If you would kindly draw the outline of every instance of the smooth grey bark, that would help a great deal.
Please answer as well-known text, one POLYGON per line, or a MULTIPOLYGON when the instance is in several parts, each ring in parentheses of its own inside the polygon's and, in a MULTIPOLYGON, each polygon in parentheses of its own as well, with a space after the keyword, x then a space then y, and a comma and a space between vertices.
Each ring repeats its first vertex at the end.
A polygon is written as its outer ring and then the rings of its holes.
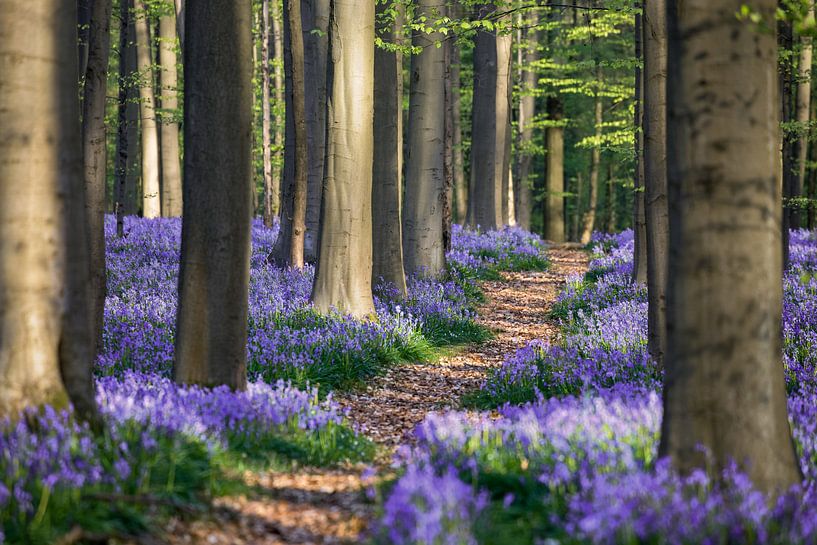
POLYGON ((669 226, 667 194, 666 111, 667 44, 666 29, 666 0, 645 0, 643 16, 644 44, 644 91, 643 110, 645 202, 647 253, 648 321, 648 350, 658 366, 662 365, 666 348, 666 289, 667 285, 669 226))
POLYGON ((93 341, 90 329, 88 239, 82 154, 79 122, 77 38, 77 3, 47 0, 35 4, 25 0, 9 0, 0 11, 0 109, 0 315, 0 415, 15 418, 23 408, 48 404, 61 409, 71 400, 80 416, 93 417, 96 410, 92 383, 93 341))
POLYGON ((454 150, 454 136, 453 132, 454 122, 453 107, 454 103, 453 94, 454 90, 451 71, 452 57, 452 45, 451 40, 447 40, 441 45, 444 49, 444 63, 445 67, 444 78, 444 158, 444 179, 442 221, 443 225, 443 248, 444 252, 450 251, 452 246, 453 226, 454 150))
MULTIPOLYGON (((468 224, 473 227, 479 226, 483 229, 495 229, 507 223, 507 197, 508 185, 506 156, 508 132, 507 126, 509 113, 508 90, 510 75, 510 47, 512 40, 511 35, 498 35, 496 29, 491 30, 479 29, 474 39, 473 66, 474 73, 472 117, 471 174, 468 202, 468 224)), ((481 19, 488 17, 497 10, 493 4, 484 4, 477 7, 476 16, 481 19)))
POLYGON ((140 211, 141 195, 139 188, 139 182, 141 166, 140 155, 139 120, 140 115, 138 80, 138 68, 136 46, 135 21, 133 11, 133 0, 120 0, 127 3, 130 20, 125 58, 125 72, 127 76, 127 105, 126 109, 127 127, 127 163, 126 182, 125 215, 135 215, 140 211))
MULTIPOLYGON (((439 33, 416 32, 412 38, 412 45, 422 48, 422 52, 412 57, 406 163, 406 181, 403 235, 404 262, 406 274, 424 274, 435 275, 442 271, 445 262, 443 238, 445 106, 445 50, 441 47, 435 47, 435 41, 445 38, 439 33)), ((445 0, 419 0, 416 14, 434 18, 445 13, 445 0)))
POLYGON ((112 12, 111 0, 94 0, 89 25, 86 68, 82 108, 82 141, 85 193, 85 213, 88 225, 90 272, 90 329, 97 351, 102 349, 102 335, 106 289, 106 275, 104 221, 107 183, 107 137, 105 119, 110 42, 110 23, 112 12))
POLYGON ((145 0, 136 0, 135 5, 139 8, 135 16, 135 21, 137 64, 139 75, 139 98, 141 135, 142 213, 145 218, 155 218, 161 216, 160 193, 160 170, 159 139, 156 118, 153 65, 151 53, 151 45, 149 18, 146 6, 145 0))
POLYGON ((77 35, 78 57, 79 62, 78 67, 78 80, 82 81, 86 73, 88 60, 90 35, 91 11, 94 0, 77 0, 77 35))
POLYGON ((546 144, 547 148, 546 163, 546 192, 547 198, 546 207, 545 238, 555 242, 565 242, 564 181, 564 128, 561 123, 563 118, 563 103, 561 97, 554 96, 547 99, 548 116, 553 125, 546 127, 546 144))
MULTIPOLYGON (((261 39, 262 107, 262 144, 263 166, 263 216, 266 226, 272 226, 273 184, 272 153, 272 123, 271 101, 272 55, 270 50, 272 45, 270 13, 270 0, 262 0, 261 21, 262 32, 261 39)), ((273 0, 274 4, 278 0, 273 0)))
POLYGON ((308 83, 305 96, 308 164, 307 180, 304 252, 305 259, 310 262, 315 262, 318 254, 318 239, 326 147, 326 121, 328 42, 330 0, 302 0, 305 78, 308 83))
POLYGON ((161 162, 161 203, 162 215, 166 217, 176 217, 182 214, 182 176, 180 162, 181 158, 179 140, 179 125, 176 119, 178 106, 178 84, 176 48, 177 28, 174 13, 170 13, 159 18, 159 69, 161 117, 160 122, 161 162))
POLYGON ((252 210, 252 53, 250 0, 188 0, 185 11, 186 46, 184 52, 185 109, 184 116, 184 192, 176 350, 174 378, 177 382, 210 385, 226 385, 234 389, 245 388, 250 239, 250 222, 252 210))
MULTIPOLYGON (((643 100, 644 92, 642 68, 640 64, 636 64, 635 77, 634 124, 635 131, 634 138, 634 153, 635 157, 634 178, 633 209, 634 248, 633 271, 633 281, 645 285, 647 281, 647 269, 646 224, 644 190, 643 131, 643 100)), ((642 14, 635 14, 635 57, 638 63, 643 62, 643 33, 642 14)))
POLYGON ((452 94, 453 168, 456 214, 455 221, 463 225, 466 220, 468 201, 467 203, 468 187, 464 169, 464 154, 462 138, 462 100, 460 75, 461 51, 456 41, 451 41, 451 66, 450 70, 452 86, 452 94))
MULTIPOLYGON (((795 138, 787 131, 781 131, 781 158, 783 202, 782 236, 783 256, 783 268, 787 270, 789 263, 789 232, 793 225, 796 217, 796 211, 789 199, 797 198, 796 189, 796 161, 795 138)), ((780 55, 778 71, 781 108, 781 120, 784 125, 790 124, 794 119, 793 63, 790 55, 780 55)), ((781 19, 778 23, 778 49, 784 51, 791 51, 793 47, 793 32, 791 20, 781 19)))
POLYGON ((285 6, 286 15, 291 29, 290 36, 291 69, 292 73, 290 91, 294 125, 293 135, 294 161, 294 175, 291 235, 288 260, 289 265, 296 268, 302 268, 304 264, 304 256, 306 228, 308 162, 308 147, 305 102, 306 85, 305 80, 305 59, 304 38, 302 30, 301 0, 287 0, 285 6))
MULTIPOLYGON (((533 156, 531 149, 533 142, 533 125, 536 113, 536 99, 534 95, 538 82, 538 75, 536 70, 532 67, 539 59, 538 31, 534 28, 520 29, 521 35, 518 54, 519 64, 519 78, 520 94, 518 110, 518 124, 516 158, 516 175, 514 179, 514 190, 516 223, 523 229, 530 230, 532 204, 532 188, 531 171, 533 156)), ((536 18, 526 24, 535 24, 539 22, 536 18)))
POLYGON ((283 154, 285 115, 280 115, 285 106, 284 67, 284 41, 280 10, 277 1, 273 1, 271 6, 272 42, 274 49, 275 66, 274 77, 274 93, 276 108, 276 121, 273 136, 273 145, 279 158, 275 162, 273 167, 272 186, 270 191, 271 211, 267 224, 271 226, 273 217, 280 215, 281 183, 283 170, 280 166, 283 162, 283 154))
MULTIPOLYGON (((801 479, 788 421, 781 346, 782 281, 781 220, 778 143, 777 53, 774 32, 762 32, 735 17, 734 0, 670 0, 669 5, 669 76, 667 85, 669 106, 670 272, 668 311, 668 351, 665 363, 664 413, 659 454, 670 458, 682 472, 701 467, 715 474, 735 460, 760 490, 772 493, 783 492, 801 479)), ((752 8, 774 29, 776 0, 757 0, 752 8)))
POLYGON ((322 203, 320 249, 312 296, 313 303, 319 311, 327 312, 333 309, 358 317, 368 316, 374 313, 371 285, 372 241, 372 188, 374 84, 374 40, 375 6, 368 0, 332 0, 331 6, 329 42, 327 130, 326 170, 322 203))
POLYGON ((614 163, 609 162, 607 166, 607 227, 606 229, 608 233, 615 233, 617 224, 617 213, 616 190, 616 182, 614 168, 614 163))
POLYGON ((119 64, 117 106, 117 121, 116 162, 114 178, 114 212, 116 216, 116 229, 118 238, 124 236, 124 218, 126 211, 127 187, 128 152, 128 140, 127 113, 129 84, 127 67, 128 35, 131 24, 129 6, 127 0, 120 1, 119 16, 120 25, 119 30, 118 58, 119 64))
POLYGON ((185 6, 185 0, 174 0, 175 13, 175 17, 177 29, 177 33, 179 40, 180 45, 183 51, 184 43, 185 30, 184 26, 185 14, 184 16, 185 6))
MULTIPOLYGON (((373 249, 372 282, 376 285, 381 279, 395 286, 402 296, 406 295, 406 282, 403 263, 402 230, 403 116, 402 108, 403 94, 402 53, 376 48, 374 55, 374 137, 372 195, 373 231, 373 249)), ((402 44, 402 22, 399 17, 392 21, 382 20, 389 6, 383 3, 377 3, 377 35, 388 43, 402 44)))
MULTIPOLYGON (((795 117, 798 127, 798 136, 794 144, 794 154, 797 160, 794 182, 793 193, 799 197, 808 196, 804 192, 809 132, 808 125, 810 118, 812 55, 812 37, 803 34, 800 38, 800 48, 798 68, 797 88, 795 110, 795 117)), ((792 221, 792 226, 796 228, 802 227, 803 211, 798 207, 793 210, 792 221)), ((810 2, 808 12, 809 17, 814 18, 814 4, 810 2)))

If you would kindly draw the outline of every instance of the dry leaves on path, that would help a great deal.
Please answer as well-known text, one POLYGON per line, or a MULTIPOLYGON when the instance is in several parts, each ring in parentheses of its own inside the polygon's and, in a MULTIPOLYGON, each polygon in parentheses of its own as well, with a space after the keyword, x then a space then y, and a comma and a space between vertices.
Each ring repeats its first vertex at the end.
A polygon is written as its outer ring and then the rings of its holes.
MULTIPOLYGON (((384 447, 379 466, 388 460, 395 447, 411 440, 410 433, 429 412, 458 407, 461 396, 478 388, 490 368, 498 366, 504 358, 532 339, 556 340, 559 325, 549 321, 548 312, 569 275, 585 272, 588 261, 587 253, 570 247, 553 247, 548 251, 552 266, 548 271, 503 273, 504 281, 492 281, 481 284, 487 300, 480 310, 479 322, 495 332, 496 336, 488 342, 442 358, 432 364, 414 364, 400 366, 373 380, 362 390, 336 395, 336 399, 349 410, 351 420, 373 440, 384 447)), ((272 472, 246 475, 245 479, 254 492, 250 495, 219 498, 208 518, 195 521, 172 520, 161 533, 162 542, 172 544, 316 544, 356 543, 373 515, 373 507, 364 494, 363 467, 358 466, 333 470, 302 468, 290 473, 272 472)))

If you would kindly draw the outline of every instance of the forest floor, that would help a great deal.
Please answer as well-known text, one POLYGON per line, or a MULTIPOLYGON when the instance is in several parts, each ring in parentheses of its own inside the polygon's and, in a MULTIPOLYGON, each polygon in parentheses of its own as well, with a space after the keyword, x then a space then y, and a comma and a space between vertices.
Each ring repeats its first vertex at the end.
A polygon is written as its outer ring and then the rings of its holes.
MULTIPOLYGON (((394 367, 385 375, 372 381, 363 389, 336 395, 335 399, 349 409, 349 418, 371 439, 381 447, 376 464, 380 470, 386 469, 397 446, 411 441, 411 431, 429 412, 460 408, 462 396, 478 389, 489 370, 530 340, 539 339, 558 340, 558 324, 550 321, 548 314, 568 275, 585 272, 588 262, 587 252, 555 246, 547 251, 552 265, 548 271, 502 273, 505 281, 486 281, 481 284, 487 300, 480 309, 479 322, 494 331, 495 337, 488 342, 451 351, 435 362, 394 367)), ((355 544, 374 516, 374 505, 366 497, 366 467, 359 465, 337 469, 320 469, 297 467, 290 471, 243 472, 241 493, 218 498, 204 516, 171 518, 163 528, 140 540, 140 544, 216 544, 233 545, 256 544, 355 544)))

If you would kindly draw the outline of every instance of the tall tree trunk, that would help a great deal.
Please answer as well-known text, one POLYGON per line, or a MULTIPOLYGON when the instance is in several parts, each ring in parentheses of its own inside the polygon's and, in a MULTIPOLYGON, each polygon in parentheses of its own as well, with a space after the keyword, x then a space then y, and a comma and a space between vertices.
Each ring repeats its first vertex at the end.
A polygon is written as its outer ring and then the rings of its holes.
POLYGON ((124 236, 124 218, 126 211, 127 187, 128 151, 128 124, 127 114, 129 87, 129 75, 127 65, 128 43, 129 30, 132 25, 128 1, 120 0, 119 17, 120 22, 118 58, 119 65, 117 112, 117 121, 116 162, 114 188, 114 210, 116 217, 116 230, 118 238, 124 236))
POLYGON ((107 181, 107 144, 105 118, 110 41, 110 23, 112 12, 111 0, 95 0, 93 4, 88 35, 88 50, 82 108, 82 144, 84 160, 85 208, 88 224, 90 272, 90 329, 97 350, 102 349, 102 332, 106 291, 106 275, 104 221, 107 181))
MULTIPOLYGON (((547 147, 546 166, 547 181, 546 186, 547 204, 546 209, 545 238, 558 243, 565 241, 564 200, 564 128, 561 124, 563 113, 563 103, 561 97, 555 96, 547 98, 548 117, 553 124, 546 129, 546 143, 547 147)), ((580 194, 577 201, 581 200, 580 194)))
MULTIPOLYGON (((454 198, 456 209, 455 221, 461 224, 465 223, 466 219, 468 202, 467 201, 468 190, 464 170, 464 153, 462 139, 462 133, 461 112, 462 114, 460 72, 461 52, 456 40, 450 40, 451 56, 450 74, 452 89, 452 116, 453 174, 454 198)), ((451 7, 454 11, 452 18, 459 16, 460 9, 458 2, 454 2, 451 7)))
POLYGON ((373 140, 374 32, 375 10, 374 3, 367 0, 331 0, 330 50, 327 81, 329 91, 326 169, 321 221, 320 252, 311 299, 318 310, 326 312, 333 308, 358 317, 371 315, 374 311, 371 287, 372 239, 372 184, 373 140))
POLYGON ((69 395, 80 415, 91 416, 96 412, 91 375, 93 341, 90 329, 88 239, 79 121, 77 39, 77 3, 47 0, 35 4, 22 0, 9 0, 0 12, 0 104, 0 231, 2 235, 0 271, 0 415, 15 418, 22 408, 47 404, 60 408, 67 405, 69 395))
POLYGON ((159 19, 160 94, 162 114, 161 119, 161 201, 162 215, 166 217, 176 217, 182 214, 182 184, 180 162, 179 127, 177 120, 178 98, 177 99, 178 88, 176 42, 177 27, 174 13, 170 12, 159 19))
MULTIPOLYGON (((682 472, 701 467, 715 472, 736 460, 762 491, 783 492, 800 480, 786 409, 781 340, 782 289, 780 231, 780 199, 777 142, 778 126, 776 46, 773 32, 764 33, 736 18, 733 0, 687 0, 682 4, 671 2, 669 44, 669 180, 671 196, 670 274, 668 316, 669 332, 664 394, 664 410, 660 454, 669 456, 682 472)), ((759 0, 752 6, 773 29, 776 1, 759 0)))
MULTIPOLYGON (((376 48, 374 55, 374 138, 372 195, 373 229, 373 253, 372 282, 377 283, 381 278, 395 286, 402 296, 406 296, 406 282, 403 264, 402 231, 402 210, 403 126, 402 116, 403 84, 402 53, 376 48)), ((378 22, 377 35, 388 43, 402 44, 402 22, 399 16, 393 21, 383 21, 388 7, 385 3, 377 3, 378 22)))
POLYGON ((582 172, 580 171, 576 173, 575 192, 575 199, 576 199, 573 213, 570 219, 570 233, 569 238, 573 241, 578 241, 580 237, 580 229, 581 221, 583 216, 582 211, 582 199, 584 186, 582 172))
MULTIPOLYGON (((636 63, 635 75, 634 126, 635 130, 634 139, 634 154, 635 158, 634 175, 633 214, 634 246, 633 273, 633 281, 645 285, 647 281, 647 248, 644 185, 645 185, 643 151, 643 102, 644 94, 643 75, 641 65, 636 63)), ((635 56, 637 63, 643 62, 643 33, 642 16, 639 12, 635 17, 635 56)))
POLYGON ((156 117, 153 68, 151 48, 149 17, 144 0, 136 0, 138 9, 135 18, 137 61, 140 82, 139 87, 142 155, 141 166, 143 216, 147 218, 155 218, 161 215, 160 199, 160 176, 158 131, 156 117))
POLYGON ((666 291, 668 268, 669 220, 668 218, 666 154, 666 79, 667 69, 666 0, 646 0, 643 17, 644 33, 644 111, 643 116, 644 128, 645 205, 647 244, 647 280, 649 305, 648 316, 648 349, 657 365, 662 365, 666 348, 666 291))
MULTIPOLYGON (((588 207, 583 218, 583 225, 580 240, 581 244, 589 244, 595 224, 599 198, 599 176, 601 157, 600 141, 602 134, 603 112, 603 101, 600 92, 597 90, 595 94, 594 103, 595 144, 591 152, 591 168, 589 180, 590 192, 588 207)), ((600 65, 597 63, 596 75, 598 84, 602 83, 600 65)))
MULTIPOLYGON (((817 199, 817 168, 811 167, 806 171, 807 179, 807 185, 806 194, 809 199, 809 203, 807 215, 807 227, 809 230, 814 229, 817 224, 815 220, 817 216, 817 202, 814 201, 817 199)), ((812 164, 817 161, 817 138, 810 138, 809 149, 809 160, 812 164)), ((810 119, 817 119, 817 101, 811 101, 811 114, 810 119)), ((816 82, 812 78, 812 86, 816 82)))
MULTIPOLYGON (((512 164, 511 160, 513 137, 512 119, 513 113, 512 49, 513 43, 513 36, 510 32, 497 36, 497 55, 499 63, 498 70, 498 85, 504 86, 505 103, 498 102, 503 89, 497 89, 498 103, 497 108, 498 124, 502 121, 499 117, 504 117, 504 125, 502 159, 502 198, 501 202, 502 216, 502 225, 509 225, 514 223, 515 215, 513 205, 513 186, 511 176, 512 164)), ((509 16, 504 16, 505 21, 510 21, 509 16)))
POLYGON ((128 38, 125 58, 126 62, 125 67, 128 81, 127 90, 127 106, 126 110, 127 126, 128 162, 126 176, 126 186, 125 215, 135 215, 139 213, 141 200, 141 193, 139 189, 139 184, 141 165, 139 121, 140 113, 138 85, 134 84, 138 79, 138 67, 136 45, 135 18, 133 0, 119 0, 128 4, 130 22, 128 29, 128 38))
POLYGON ((283 162, 283 156, 285 115, 281 115, 285 107, 284 64, 284 38, 278 0, 273 0, 271 6, 272 41, 274 48, 275 67, 274 76, 274 93, 276 108, 276 121, 273 136, 273 145, 279 158, 275 162, 273 168, 271 195, 271 216, 268 221, 268 226, 272 226, 272 217, 277 216, 280 211, 282 176, 283 171, 280 166, 283 162))
MULTIPOLYGON (((271 74, 272 68, 270 47, 272 43, 271 37, 270 0, 262 0, 261 22, 262 26, 261 46, 262 80, 262 139, 263 161, 263 186, 264 190, 263 215, 264 221, 267 226, 272 226, 273 184, 272 155, 272 132, 271 123, 272 119, 271 108, 271 74)), ((278 0, 272 0, 274 4, 278 0)))
MULTIPOLYGON (((539 60, 539 51, 538 32, 536 28, 528 27, 519 31, 524 34, 520 41, 519 53, 520 91, 516 159, 516 174, 514 187, 516 222, 523 229, 530 230, 532 202, 531 187, 532 189, 531 172, 533 156, 531 149, 533 145, 533 128, 536 112, 536 98, 534 94, 538 84, 536 69, 532 66, 539 60)), ((538 23, 538 19, 534 18, 528 25, 538 23)))
POLYGON ((329 24, 330 0, 302 0, 303 14, 304 57, 306 80, 309 84, 305 91, 308 161, 306 215, 306 231, 304 245, 304 253, 306 261, 315 262, 318 254, 318 240, 326 147, 326 122, 328 42, 327 36, 329 24))
POLYGON ((308 150, 305 103, 304 45, 303 34, 301 30, 302 21, 301 14, 301 0, 286 0, 286 11, 290 29, 292 65, 292 86, 291 91, 294 120, 294 188, 293 197, 292 228, 289 259, 290 266, 297 268, 302 268, 304 264, 304 241, 306 233, 306 226, 308 159, 308 150))
POLYGON ((444 63, 445 67, 444 80, 444 100, 445 104, 444 113, 444 180, 442 217, 443 229, 443 249, 446 253, 451 250, 453 231, 453 209, 454 165, 453 104, 454 106, 452 74, 451 68, 452 60, 452 41, 448 40, 441 45, 444 49, 444 63))
MULTIPOLYGON (((794 144, 795 148, 794 153, 797 159, 797 168, 794 182, 793 193, 799 197, 804 196, 804 190, 807 158, 808 152, 808 137, 810 133, 808 125, 810 119, 811 107, 812 38, 806 34, 800 37, 801 47, 798 68, 798 79, 795 115, 798 127, 798 137, 794 144)), ((800 206, 793 209, 792 220, 792 226, 798 228, 802 226, 802 215, 800 206)), ((814 4, 810 2, 808 13, 809 17, 814 18, 814 4)))
POLYGON ((617 220, 615 181, 614 164, 609 161, 607 172, 607 225, 606 229, 608 233, 612 233, 616 232, 617 220))
MULTIPOLYGON (((441 34, 416 32, 411 43, 416 47, 422 48, 422 52, 412 57, 407 151, 405 203, 403 232, 405 269, 407 274, 419 273, 437 275, 444 267, 443 220, 444 179, 445 97, 444 87, 445 65, 445 53, 442 47, 438 48, 434 46, 435 41, 444 39, 441 34)), ((445 0, 418 0, 416 15, 431 17, 445 12, 445 0)))
MULTIPOLYGON (((795 138, 786 131, 782 131, 781 159, 783 202, 783 213, 782 224, 783 268, 787 270, 789 263, 789 231, 793 224, 795 214, 792 205, 789 200, 796 196, 795 191, 795 163, 797 158, 794 144, 795 138)), ((790 55, 780 55, 778 72, 781 107, 781 120, 786 127, 794 119, 793 90, 793 64, 790 55)), ((784 51, 791 51, 793 47, 792 23, 784 19, 778 22, 778 49, 784 51)))
POLYGON ((185 14, 184 16, 185 8, 185 0, 174 0, 175 13, 175 17, 177 28, 177 33, 179 40, 180 45, 183 51, 185 42, 184 40, 185 34, 184 29, 185 14))
POLYGON ((77 80, 82 81, 87 71, 87 67, 89 50, 91 15, 92 7, 94 0, 77 0, 77 34, 78 56, 79 63, 78 66, 77 80))
MULTIPOLYGON (((474 75, 472 116, 471 177, 468 200, 468 224, 474 227, 479 226, 483 229, 495 229, 504 224, 507 210, 502 207, 507 194, 507 185, 503 185, 506 175, 505 171, 506 128, 508 112, 507 91, 509 72, 510 51, 506 43, 511 36, 498 38, 496 29, 479 29, 474 39, 473 64, 474 75)), ((497 10, 493 4, 483 4, 477 7, 476 17, 483 20, 497 10)))
POLYGON ((185 13, 186 43, 184 58, 185 105, 184 122, 184 208, 179 283, 179 301, 174 378, 177 382, 210 385, 226 385, 233 389, 244 389, 247 380, 246 357, 252 187, 252 53, 250 0, 188 0, 185 13))

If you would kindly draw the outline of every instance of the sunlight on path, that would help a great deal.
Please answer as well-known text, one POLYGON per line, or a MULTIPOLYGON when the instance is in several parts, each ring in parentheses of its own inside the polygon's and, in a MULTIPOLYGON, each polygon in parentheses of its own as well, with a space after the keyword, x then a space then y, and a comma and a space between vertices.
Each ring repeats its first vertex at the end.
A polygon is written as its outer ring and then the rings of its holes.
MULTIPOLYGON (((569 275, 585 272, 588 262, 588 254, 579 250, 554 247, 547 252, 553 266, 546 272, 502 273, 506 281, 489 281, 481 283, 487 299, 480 309, 479 322, 495 332, 495 338, 479 346, 471 346, 431 364, 402 365, 371 381, 365 389, 336 395, 336 399, 350 410, 350 419, 383 448, 377 465, 387 465, 395 447, 410 439, 410 432, 429 412, 458 407, 460 397, 478 388, 490 368, 499 365, 504 358, 532 339, 555 339, 558 329, 557 324, 548 321, 548 312, 569 275)), ((373 515, 373 505, 365 499, 361 474, 364 468, 359 466, 334 470, 302 468, 286 473, 247 474, 245 478, 251 493, 217 499, 209 518, 191 522, 172 519, 165 529, 168 544, 334 544, 357 543, 359 534, 373 515)))

